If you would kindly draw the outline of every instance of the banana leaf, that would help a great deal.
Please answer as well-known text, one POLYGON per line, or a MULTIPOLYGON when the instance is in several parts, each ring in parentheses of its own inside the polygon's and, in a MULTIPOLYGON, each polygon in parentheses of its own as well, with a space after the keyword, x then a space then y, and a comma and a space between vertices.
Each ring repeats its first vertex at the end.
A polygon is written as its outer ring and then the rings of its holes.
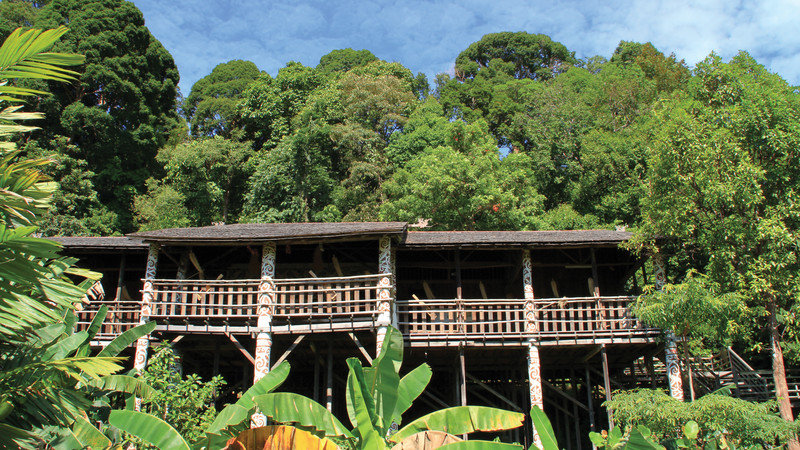
MULTIPOLYGON (((558 450, 559 448, 551 423, 546 415, 538 405, 534 405, 531 409, 530 414, 535 429, 538 434, 543 445, 543 450, 558 450)), ((535 445, 530 448, 535 450, 535 445)))
POLYGON ((271 393, 255 396, 253 400, 263 414, 277 423, 293 423, 309 429, 318 430, 317 435, 347 437, 354 437, 351 432, 323 406, 304 396, 292 393, 271 393))
POLYGON ((151 415, 135 411, 121 410, 114 410, 110 412, 108 420, 110 424, 119 429, 135 436, 149 443, 162 450, 191 450, 189 443, 171 426, 164 421, 151 415))
POLYGON ((99 352, 97 356, 116 356, 122 351, 141 337, 151 333, 155 328, 157 324, 153 321, 137 326, 126 331, 113 340, 104 348, 99 352))
POLYGON ((465 434, 477 431, 494 431, 512 429, 523 425, 524 414, 483 406, 459 406, 440 410, 422 417, 406 425, 390 438, 394 442, 398 442, 418 432, 426 430, 437 430, 456 435, 465 434))

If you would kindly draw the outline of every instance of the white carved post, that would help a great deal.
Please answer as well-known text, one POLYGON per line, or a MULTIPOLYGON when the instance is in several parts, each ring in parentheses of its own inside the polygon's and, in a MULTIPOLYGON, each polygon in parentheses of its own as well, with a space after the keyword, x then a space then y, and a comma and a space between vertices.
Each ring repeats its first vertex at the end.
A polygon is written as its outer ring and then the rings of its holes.
POLYGON ((391 283, 392 287, 391 292, 391 298, 395 306, 392 309, 392 326, 397 329, 399 329, 399 316, 398 309, 395 302, 397 297, 397 276, 396 274, 397 250, 395 246, 391 246, 391 258, 390 262, 391 278, 391 283))
MULTIPOLYGON (((534 339, 528 340, 528 370, 530 397, 531 408, 535 405, 542 409, 544 408, 543 397, 542 381, 541 374, 541 364, 539 354, 539 349, 534 339)), ((541 439, 537 430, 533 426, 533 438, 535 446, 541 449, 543 448, 541 439)))
MULTIPOLYGON (((262 250, 261 277, 259 288, 258 301, 258 319, 257 326, 259 330, 256 340, 254 383, 260 380, 264 375, 270 371, 270 360, 272 341, 270 329, 275 301, 275 286, 274 281, 276 253, 276 246, 274 242, 264 243, 262 250)), ((251 417, 252 427, 266 426, 266 417, 262 414, 255 414, 251 417)))
MULTIPOLYGON (((534 300, 533 277, 531 253, 529 249, 523 249, 522 272, 524 299, 525 331, 530 335, 535 334, 537 330, 537 326, 534 300)), ((540 357, 536 339, 532 337, 528 341, 528 367, 530 398, 531 407, 537 405, 543 409, 543 398, 540 357)), ((542 443, 538 432, 533 426, 533 435, 534 443, 538 448, 542 448, 542 443)))
POLYGON ((525 325, 526 333, 535 333, 537 330, 537 326, 534 299, 534 293, 532 277, 532 263, 530 250, 528 249, 523 250, 522 271, 524 294, 524 314, 526 323, 525 325))
MULTIPOLYGON (((682 401, 684 400, 684 393, 682 384, 682 380, 675 335, 670 331, 666 333, 665 359, 667 367, 667 372, 670 394, 672 397, 682 401)), ((661 291, 666 283, 666 275, 662 256, 658 254, 653 258, 655 285, 656 290, 661 291)))
MULTIPOLYGON (((159 245, 154 243, 150 244, 142 293, 142 297, 140 313, 139 324, 143 324, 149 321, 152 311, 151 303, 153 302, 154 298, 153 280, 155 279, 159 252, 159 245)), ((134 368, 140 375, 145 369, 147 361, 149 342, 149 334, 139 338, 136 343, 134 363, 134 368)), ((137 412, 141 409, 141 399, 136 396, 134 405, 137 412)))
POLYGON ((392 269, 391 256, 392 250, 391 239, 389 235, 381 237, 379 244, 379 274, 383 275, 379 279, 377 292, 378 296, 377 303, 377 308, 378 314, 377 321, 378 329, 376 339, 376 355, 380 354, 388 326, 392 324, 392 286, 391 277, 392 269))

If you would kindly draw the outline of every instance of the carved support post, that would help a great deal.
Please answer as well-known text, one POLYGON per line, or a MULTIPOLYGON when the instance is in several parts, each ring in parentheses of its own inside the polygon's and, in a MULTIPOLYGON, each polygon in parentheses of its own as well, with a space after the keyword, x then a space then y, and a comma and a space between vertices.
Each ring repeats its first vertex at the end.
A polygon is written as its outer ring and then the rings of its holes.
POLYGON ((376 339, 376 356, 380 354, 387 329, 392 323, 393 296, 392 295, 392 259, 391 255, 392 251, 391 239, 389 235, 381 237, 379 244, 379 274, 382 275, 378 283, 378 291, 377 307, 378 315, 377 321, 378 329, 376 339))
MULTIPOLYGON (((674 398, 684 401, 684 394, 681 373, 677 349, 676 338, 672 332, 666 332, 666 338, 665 359, 667 367, 667 372, 670 394, 674 398)), ((655 285, 656 290, 661 291, 666 283, 666 274, 662 256, 658 254, 653 258, 655 285)))
MULTIPOLYGON (((530 402, 532 408, 535 405, 542 409, 544 408, 541 370, 541 366, 539 354, 539 349, 535 339, 528 340, 528 372, 529 380, 530 402)), ((535 446, 541 449, 543 448, 541 439, 537 430, 533 426, 533 438, 535 446)))
MULTIPOLYGON (((276 246, 274 242, 269 242, 264 244, 262 248, 261 277, 258 296, 258 319, 257 326, 259 330, 256 339, 256 343, 254 371, 254 383, 264 377, 270 370, 270 362, 272 339, 270 329, 276 297, 274 278, 275 274, 276 246)), ((254 414, 251 418, 253 427, 266 426, 266 417, 261 414, 254 414)))
POLYGON ((534 298, 532 263, 531 257, 529 249, 523 250, 522 270, 522 274, 524 293, 524 314, 526 323, 525 328, 527 333, 536 333, 537 329, 537 325, 534 298))
MULTIPOLYGON (((139 322, 141 324, 148 322, 152 313, 152 307, 151 305, 154 300, 154 294, 153 281, 156 277, 157 265, 160 247, 157 243, 150 244, 142 293, 142 297, 139 322)), ((134 363, 134 367, 137 372, 141 374, 145 369, 147 361, 149 342, 149 334, 139 338, 136 343, 134 363)), ((135 410, 139 411, 141 407, 141 399, 136 396, 135 403, 135 410)))
POLYGON ((392 326, 397 329, 399 329, 399 316, 398 309, 395 302, 397 297, 397 275, 396 265, 397 259, 397 249, 395 246, 391 246, 390 262, 391 278, 391 283, 392 287, 391 292, 391 298, 393 303, 392 314, 392 326))

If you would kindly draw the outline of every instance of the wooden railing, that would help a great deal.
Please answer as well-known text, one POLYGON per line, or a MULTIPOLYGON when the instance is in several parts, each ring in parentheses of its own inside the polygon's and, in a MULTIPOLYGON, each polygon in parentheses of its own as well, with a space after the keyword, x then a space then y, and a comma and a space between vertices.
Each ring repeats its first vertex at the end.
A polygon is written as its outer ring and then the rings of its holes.
POLYGON ((489 341, 511 342, 534 338, 545 344, 550 341, 573 340, 631 339, 636 338, 651 339, 659 334, 658 330, 645 327, 632 316, 629 306, 633 297, 621 297, 538 299, 534 300, 533 327, 526 333, 526 319, 524 315, 524 299, 471 299, 457 300, 451 299, 411 300, 397 301, 400 330, 413 341, 427 341, 429 345, 436 345, 436 342, 489 341))
MULTIPOLYGON (((365 275, 350 277, 287 279, 274 279, 275 295, 271 329, 275 332, 353 328, 372 326, 377 317, 378 281, 387 275, 365 275)), ((171 280, 157 279, 152 282, 154 293, 151 318, 165 324, 178 326, 182 324, 187 328, 201 326, 253 328, 257 325, 259 285, 261 281, 257 279, 239 280, 171 280)))
POLYGON ((536 329, 534 335, 537 339, 544 340, 579 339, 626 338, 655 336, 660 333, 657 329, 645 327, 632 315, 630 304, 634 301, 634 297, 621 296, 617 297, 595 297, 538 299, 534 300, 536 329))
POLYGON ((96 340, 107 341, 112 339, 127 330, 138 325, 141 306, 139 302, 133 301, 97 300, 90 303, 81 311, 77 312, 78 321, 77 328, 80 331, 85 330, 94 318, 96 314, 103 305, 108 307, 104 322, 96 334, 96 340))
POLYGON ((520 341, 525 335, 524 301, 517 299, 465 299, 461 300, 449 299, 435 299, 433 300, 406 300, 397 302, 400 330, 413 341, 428 341, 432 343, 439 341, 450 341, 454 342, 466 340, 495 341, 520 341))

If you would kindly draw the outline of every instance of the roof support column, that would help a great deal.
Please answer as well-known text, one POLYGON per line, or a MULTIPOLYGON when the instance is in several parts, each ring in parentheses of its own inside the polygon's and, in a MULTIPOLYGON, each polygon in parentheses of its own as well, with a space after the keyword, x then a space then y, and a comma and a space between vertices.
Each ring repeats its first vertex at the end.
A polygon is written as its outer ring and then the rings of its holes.
POLYGON ((376 339, 376 357, 380 354, 385 336, 388 328, 392 323, 393 298, 392 273, 392 253, 391 236, 385 235, 379 239, 379 264, 378 269, 381 276, 378 283, 377 296, 377 308, 378 314, 377 321, 378 329, 376 339))
MULTIPOLYGON (((674 398, 683 401, 684 397, 681 372, 677 350, 676 337, 672 332, 666 332, 666 338, 665 359, 667 368, 667 372, 670 394, 674 398)), ((663 258, 659 253, 653 257, 655 290, 661 291, 666 283, 666 276, 663 258)))
MULTIPOLYGON (((159 253, 160 248, 158 244, 150 244, 142 293, 142 297, 139 321, 139 324, 143 324, 149 321, 152 313, 152 309, 151 304, 154 300, 154 292, 153 281, 156 277, 156 273, 159 253)), ((135 370, 140 374, 144 371, 147 363, 149 340, 149 334, 139 338, 136 343, 134 363, 135 370)), ((141 399, 137 397, 134 406, 136 411, 141 410, 141 399)))
MULTIPOLYGON (((531 407, 536 406, 543 410, 543 393, 541 371, 541 365, 539 353, 539 347, 535 339, 528 340, 528 367, 529 387, 530 401, 531 407)), ((534 425, 533 430, 533 437, 534 445, 542 450, 543 445, 539 434, 534 425)))
MULTIPOLYGON (((258 330, 256 341, 254 372, 254 384, 262 378, 270 371, 270 362, 272 342, 272 338, 270 330, 276 297, 274 278, 275 274, 276 246, 274 242, 269 242, 262 245, 261 276, 258 297, 258 320, 257 324, 258 330)), ((262 414, 255 414, 251 417, 252 427, 266 426, 266 417, 262 414)))

